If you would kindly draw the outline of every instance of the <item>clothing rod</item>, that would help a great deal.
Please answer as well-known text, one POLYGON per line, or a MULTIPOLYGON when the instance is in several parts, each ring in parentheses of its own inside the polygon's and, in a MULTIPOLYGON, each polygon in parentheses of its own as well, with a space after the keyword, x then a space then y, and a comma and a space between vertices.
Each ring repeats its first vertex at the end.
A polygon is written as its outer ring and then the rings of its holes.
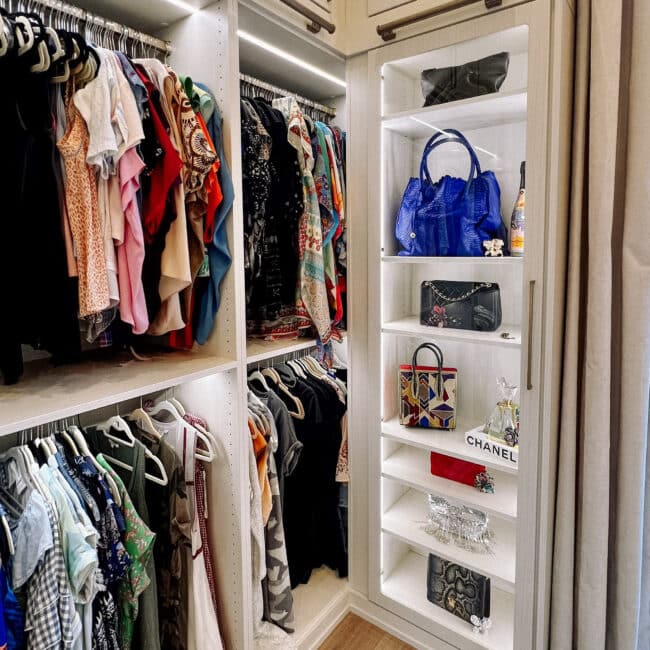
MULTIPOLYGON (((29 0, 28 5, 34 4, 51 10, 50 20, 58 14, 74 18, 87 25, 90 24, 113 32, 121 36, 126 36, 130 39, 144 44, 164 53, 169 54, 172 50, 171 43, 110 20, 59 0, 29 0)), ((0 0, 0 5, 7 9, 9 4, 14 4, 4 0, 0 0)))
POLYGON ((280 97, 295 97, 299 104, 310 107, 332 117, 336 117, 336 111, 335 109, 300 96, 293 92, 267 83, 248 75, 240 74, 240 82, 246 83, 254 86, 258 88, 276 93, 280 97))

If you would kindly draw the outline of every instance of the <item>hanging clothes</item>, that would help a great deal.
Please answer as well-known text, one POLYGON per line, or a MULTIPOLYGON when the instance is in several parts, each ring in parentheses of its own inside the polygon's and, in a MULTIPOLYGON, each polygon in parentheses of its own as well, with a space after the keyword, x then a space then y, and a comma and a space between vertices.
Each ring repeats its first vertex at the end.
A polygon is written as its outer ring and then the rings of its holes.
MULTIPOLYGON (((0 71, 8 86, 0 102, 0 113, 9 134, 1 166, 0 187, 5 198, 5 214, 29 215, 6 220, 0 266, 7 313, 13 314, 0 325, 0 373, 5 384, 16 383, 23 371, 21 344, 25 343, 51 353, 54 364, 78 362, 83 348, 142 345, 141 334, 155 335, 167 347, 191 348, 195 340, 205 344, 214 328, 220 301, 220 286, 230 265, 225 219, 232 206, 234 190, 224 159, 222 123, 216 100, 206 87, 185 82, 170 67, 154 59, 130 60, 125 54, 89 44, 77 34, 54 29, 65 54, 46 71, 36 72, 32 68, 40 59, 38 46, 18 57, 15 42, 0 60, 0 71), (25 265, 22 242, 27 242, 35 263, 25 265)), ((14 34, 19 13, 0 15, 1 28, 14 34)), ((30 16, 37 34, 41 28, 37 13, 30 16)))

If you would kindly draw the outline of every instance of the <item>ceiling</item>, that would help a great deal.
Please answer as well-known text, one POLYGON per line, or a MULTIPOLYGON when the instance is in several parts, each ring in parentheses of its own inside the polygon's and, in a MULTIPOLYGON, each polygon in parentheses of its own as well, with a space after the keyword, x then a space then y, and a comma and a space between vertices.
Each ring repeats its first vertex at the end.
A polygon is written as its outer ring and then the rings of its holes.
MULTIPOLYGON (((247 41, 240 39, 240 68, 243 73, 317 101, 322 101, 345 94, 345 89, 339 85, 305 70, 247 41)), ((305 39, 274 21, 240 4, 239 21, 239 28, 272 45, 293 55, 303 61, 319 68, 340 79, 345 80, 345 60, 311 41, 305 39)))
MULTIPOLYGON (((326 103, 328 99, 343 95, 345 91, 341 86, 307 71, 255 45, 240 39, 240 69, 244 73, 308 98, 326 103)), ((270 15, 263 15, 239 3, 239 28, 272 45, 290 53, 301 60, 319 68, 340 79, 345 79, 345 59, 332 53, 317 42, 308 40, 280 23, 270 15)), ((188 11, 168 0, 68 0, 75 5, 104 17, 155 36, 162 29, 188 15, 188 11)), ((210 5, 215 0, 183 0, 199 9, 210 5)))
MULTIPOLYGON (((164 0, 66 0, 72 4, 103 17, 123 24, 138 30, 147 32, 155 36, 158 30, 188 15, 188 10, 164 0)), ((200 9, 210 4, 215 0, 184 0, 185 3, 200 9)))

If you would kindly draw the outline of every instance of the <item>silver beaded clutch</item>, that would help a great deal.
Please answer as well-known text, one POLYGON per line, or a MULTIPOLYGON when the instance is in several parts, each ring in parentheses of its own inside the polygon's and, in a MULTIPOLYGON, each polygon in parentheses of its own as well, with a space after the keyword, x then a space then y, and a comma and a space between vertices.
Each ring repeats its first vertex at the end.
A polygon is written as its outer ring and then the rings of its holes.
POLYGON ((460 547, 474 552, 493 553, 494 535, 489 526, 489 518, 487 514, 477 509, 464 506, 457 506, 449 503, 445 498, 429 494, 428 498, 429 512, 425 531, 434 536, 440 541, 446 544, 453 542, 460 547))

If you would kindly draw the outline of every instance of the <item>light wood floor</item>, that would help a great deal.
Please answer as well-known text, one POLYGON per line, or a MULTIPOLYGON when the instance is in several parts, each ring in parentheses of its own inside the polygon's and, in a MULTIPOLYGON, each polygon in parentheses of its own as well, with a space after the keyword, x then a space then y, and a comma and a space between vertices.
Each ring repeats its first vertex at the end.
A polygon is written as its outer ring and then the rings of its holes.
POLYGON ((413 648, 357 616, 349 613, 325 642, 318 650, 413 650, 413 648))

